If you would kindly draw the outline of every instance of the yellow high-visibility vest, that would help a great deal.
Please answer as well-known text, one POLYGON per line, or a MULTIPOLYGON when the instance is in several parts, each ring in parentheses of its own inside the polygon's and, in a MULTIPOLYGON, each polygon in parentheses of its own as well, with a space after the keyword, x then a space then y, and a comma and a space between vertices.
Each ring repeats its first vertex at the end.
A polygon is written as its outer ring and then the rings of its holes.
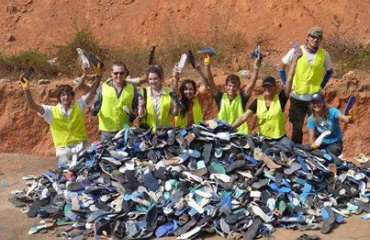
MULTIPOLYGON (((223 93, 223 94, 221 102, 220 110, 217 115, 218 119, 223 120, 230 124, 231 124, 240 116, 244 113, 244 109, 243 108, 240 94, 237 94, 234 100, 232 101, 229 100, 227 93, 223 93)), ((239 126, 237 130, 240 133, 248 134, 249 133, 248 128, 248 126, 246 122, 245 122, 239 126)))
MULTIPOLYGON (((203 121, 203 116, 202 109, 199 103, 198 98, 195 98, 193 102, 192 110, 194 123, 197 123, 203 121)), ((187 117, 186 112, 184 116, 181 116, 179 115, 175 117, 175 126, 177 127, 186 128, 187 126, 187 117)))
POLYGON ((259 134, 267 138, 276 139, 280 138, 285 135, 285 119, 284 114, 282 110, 279 98, 277 94, 275 94, 270 106, 267 110, 265 99, 263 96, 258 97, 257 102, 257 113, 259 134))
POLYGON ((84 114, 79 107, 77 103, 73 103, 71 107, 71 112, 69 118, 66 117, 62 111, 59 106, 52 106, 52 119, 50 124, 50 128, 54 145, 57 147, 62 147, 67 146, 72 144, 76 144, 81 142, 87 140, 87 136, 85 126, 84 114))
MULTIPOLYGON (((319 48, 310 66, 307 59, 307 55, 306 51, 302 50, 303 55, 298 59, 295 74, 293 80, 293 84, 294 90, 297 94, 301 95, 306 94, 312 94, 317 92, 320 90, 320 86, 322 82, 325 72, 325 67, 324 69, 325 61, 325 49, 319 48)), ((300 47, 303 48, 303 46, 300 47)))
MULTIPOLYGON (((155 131, 156 127, 160 126, 170 126, 171 124, 171 116, 170 112, 171 106, 171 98, 169 94, 170 93, 170 89, 166 87, 162 88, 165 90, 166 94, 161 94, 160 97, 160 112, 158 122, 158 126, 157 125, 157 121, 156 112, 155 112, 153 100, 150 93, 151 93, 150 87, 147 87, 146 90, 147 95, 146 106, 146 122, 149 126, 153 128, 153 131, 155 131)), ((145 119, 140 120, 143 122, 144 120, 145 119)))
POLYGON ((101 108, 98 114, 99 124, 99 130, 113 132, 121 130, 125 124, 132 127, 132 123, 130 122, 126 113, 123 109, 123 106, 127 106, 132 112, 132 103, 134 96, 134 87, 130 84, 126 84, 118 99, 114 87, 110 86, 106 83, 103 83, 102 88, 102 103, 101 108))

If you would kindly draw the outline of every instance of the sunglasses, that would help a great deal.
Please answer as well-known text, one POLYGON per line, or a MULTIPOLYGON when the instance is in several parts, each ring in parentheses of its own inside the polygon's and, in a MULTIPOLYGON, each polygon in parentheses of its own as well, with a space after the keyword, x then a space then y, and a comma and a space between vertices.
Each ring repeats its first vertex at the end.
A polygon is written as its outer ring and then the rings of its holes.
POLYGON ((114 75, 125 75, 126 73, 126 71, 121 71, 123 72, 113 72, 114 75))

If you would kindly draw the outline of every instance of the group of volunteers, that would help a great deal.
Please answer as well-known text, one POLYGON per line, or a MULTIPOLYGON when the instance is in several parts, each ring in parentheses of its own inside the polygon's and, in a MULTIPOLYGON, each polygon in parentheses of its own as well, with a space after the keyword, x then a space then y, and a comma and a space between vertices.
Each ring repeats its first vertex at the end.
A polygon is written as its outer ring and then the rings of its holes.
MULTIPOLYGON (((271 76, 264 77, 262 81, 263 93, 251 102, 246 110, 247 103, 251 96, 257 80, 262 58, 262 53, 258 52, 249 83, 241 89, 241 80, 239 74, 231 74, 226 77, 224 86, 225 92, 220 91, 214 82, 211 70, 212 54, 204 54, 203 63, 203 70, 198 64, 195 68, 201 79, 201 88, 210 90, 218 108, 217 118, 230 124, 240 133, 249 134, 247 121, 254 113, 258 120, 258 134, 264 137, 266 141, 291 145, 296 144, 302 144, 303 133, 302 129, 306 115, 310 115, 307 122, 310 145, 314 148, 323 148, 335 155, 341 154, 343 148, 342 137, 339 120, 348 123, 352 123, 352 115, 345 116, 338 109, 331 107, 326 103, 322 90, 328 82, 333 72, 332 62, 329 55, 320 45, 323 38, 323 30, 317 26, 309 29, 305 43, 292 48, 282 59, 279 69, 279 75, 283 85, 283 90, 279 86, 275 78, 271 76), (292 135, 291 140, 286 135, 284 109, 290 98, 289 120, 292 124, 292 135), (330 131, 318 147, 314 141, 321 133, 330 131), (290 67, 287 76, 284 68, 289 65, 290 67)), ((143 126, 151 127, 155 132, 155 128, 174 125, 183 128, 189 127, 196 123, 204 121, 202 106, 197 96, 197 83, 191 79, 180 79, 180 71, 174 67, 171 89, 164 86, 164 73, 161 67, 153 64, 147 70, 143 81, 129 81, 129 71, 124 63, 117 61, 112 66, 109 79, 101 83, 101 74, 97 77, 90 87, 84 87, 85 94, 75 102, 75 94, 73 88, 68 85, 58 85, 57 90, 57 98, 58 102, 57 106, 41 105, 34 102, 29 87, 29 81, 22 76, 21 81, 29 108, 36 112, 49 124, 58 159, 58 168, 67 168, 73 154, 80 151, 89 145, 85 127, 85 110, 92 104, 92 113, 97 115, 102 143, 111 140, 117 132, 123 129, 125 125, 131 128, 135 119, 143 126), (139 91, 136 87, 146 81, 148 86, 139 91), (178 90, 178 82, 182 83, 178 90)), ((87 67, 83 67, 84 71, 83 80, 87 72, 87 67)))

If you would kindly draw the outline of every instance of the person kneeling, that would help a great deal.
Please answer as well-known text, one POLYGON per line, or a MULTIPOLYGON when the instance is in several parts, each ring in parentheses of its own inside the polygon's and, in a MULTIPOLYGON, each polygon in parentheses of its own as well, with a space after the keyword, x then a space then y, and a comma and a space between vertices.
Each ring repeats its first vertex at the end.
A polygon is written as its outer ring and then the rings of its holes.
POLYGON ((315 93, 312 98, 311 105, 312 113, 308 119, 307 126, 309 130, 309 140, 312 148, 325 149, 330 153, 338 156, 342 153, 343 147, 342 134, 340 126, 339 121, 340 120, 346 123, 352 123, 353 119, 351 111, 348 116, 343 115, 338 109, 329 106, 325 103, 325 99, 323 94, 319 93, 315 93), (319 147, 315 142, 315 139, 325 131, 329 131, 329 134, 324 137, 319 147))

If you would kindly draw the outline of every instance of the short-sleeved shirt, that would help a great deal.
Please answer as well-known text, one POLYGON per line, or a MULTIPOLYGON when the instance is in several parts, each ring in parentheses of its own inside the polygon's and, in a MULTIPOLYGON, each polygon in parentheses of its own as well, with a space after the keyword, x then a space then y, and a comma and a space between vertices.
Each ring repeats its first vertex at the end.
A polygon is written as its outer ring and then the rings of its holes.
MULTIPOLYGON (((288 53, 282 58, 282 62, 287 65, 292 63, 295 52, 294 48, 293 48, 288 51, 288 53)), ((333 67, 332 62, 330 56, 326 50, 324 50, 325 52, 325 61, 324 66, 326 71, 331 70, 333 67)), ((305 51, 309 64, 310 66, 312 62, 316 54, 315 54, 308 52, 303 46, 303 50, 301 51, 305 51)))
POLYGON ((307 127, 310 129, 315 129, 315 134, 317 138, 322 132, 326 131, 331 131, 331 134, 326 136, 323 140, 323 143, 328 145, 331 144, 336 143, 342 140, 342 133, 340 128, 339 119, 340 112, 338 109, 334 108, 329 108, 328 113, 326 119, 324 119, 318 118, 315 123, 314 119, 313 114, 308 118, 307 127))
MULTIPOLYGON (((52 120, 52 110, 53 106, 49 105, 41 105, 44 109, 44 114, 42 115, 38 114, 49 124, 50 124, 52 120)), ((86 103, 86 94, 79 99, 76 102, 79 108, 82 112, 85 112, 88 107, 86 103)), ((67 111, 59 102, 57 105, 65 116, 68 118, 70 116, 72 108, 70 107, 67 111)))
MULTIPOLYGON (((240 90, 240 93, 239 93, 241 97, 241 100, 243 109, 245 109, 245 107, 250 96, 246 94, 244 90, 240 90)), ((214 98, 216 102, 218 109, 222 108, 221 107, 221 103, 223 96, 224 92, 218 91, 217 95, 214 98)))
MULTIPOLYGON (((280 91, 279 95, 278 93, 279 101, 281 106, 282 112, 284 112, 285 106, 288 100, 288 97, 286 96, 284 91, 280 91)), ((254 113, 258 112, 257 111, 257 99, 256 99, 249 105, 248 109, 252 111, 254 113)))

